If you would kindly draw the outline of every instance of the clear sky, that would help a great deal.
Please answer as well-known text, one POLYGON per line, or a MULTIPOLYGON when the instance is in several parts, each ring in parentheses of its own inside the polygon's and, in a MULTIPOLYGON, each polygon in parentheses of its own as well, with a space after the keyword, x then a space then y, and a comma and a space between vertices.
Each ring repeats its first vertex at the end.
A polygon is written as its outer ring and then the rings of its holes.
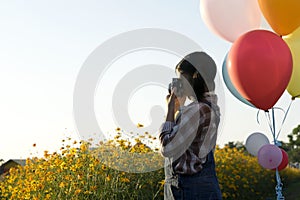
MULTIPOLYGON (((62 138, 71 137, 78 140, 78 135, 73 116, 73 94, 75 81, 82 65, 92 51, 105 41, 118 34, 140 28, 156 28, 172 30, 182 34, 196 41, 202 48, 214 58, 219 68, 220 75, 223 60, 231 45, 208 30, 201 19, 199 5, 199 0, 187 0, 183 1, 159 0, 112 0, 108 1, 100 0, 87 1, 71 0, 60 1, 56 0, 40 1, 13 1, 1 1, 0 12, 0 124, 1 141, 0 146, 0 158, 6 160, 12 158, 25 158, 39 151, 47 150, 54 151, 60 148, 62 138), (31 147, 36 142, 37 148, 31 147)), ((113 133, 118 124, 115 124, 109 107, 111 100, 111 94, 119 79, 134 66, 143 65, 153 63, 153 59, 158 59, 154 63, 174 66, 179 59, 166 54, 157 54, 157 52, 146 52, 129 55, 115 62, 102 80, 105 86, 99 87, 95 95, 95 111, 99 122, 105 131, 113 133), (106 88, 105 92, 100 90, 106 88)), ((257 131, 265 133, 271 141, 272 137, 263 113, 259 114, 260 124, 257 123, 256 115, 258 110, 248 106, 235 99, 222 82, 225 94, 224 100, 222 104, 223 114, 223 123, 221 127, 218 142, 221 145, 230 141, 245 141, 248 135, 257 131)), ((134 123, 148 124, 150 108, 154 105, 160 105, 164 108, 165 88, 153 85, 145 87, 140 91, 136 91, 130 100, 129 107, 130 116, 134 123)), ((278 139, 287 140, 287 136, 300 121, 298 115, 300 107, 299 99, 295 99, 278 139)), ((290 102, 290 96, 286 91, 276 105, 286 110, 290 102)), ((279 125, 283 117, 282 111, 276 111, 277 121, 279 125)))

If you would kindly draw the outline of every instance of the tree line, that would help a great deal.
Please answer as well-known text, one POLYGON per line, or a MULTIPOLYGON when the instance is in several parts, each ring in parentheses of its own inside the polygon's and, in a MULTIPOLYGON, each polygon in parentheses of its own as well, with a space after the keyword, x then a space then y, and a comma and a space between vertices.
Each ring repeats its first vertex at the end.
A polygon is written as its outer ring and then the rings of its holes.
MULTIPOLYGON (((292 163, 300 162, 300 123, 298 126, 294 128, 290 134, 288 134, 288 142, 286 142, 280 141, 281 145, 281 149, 282 147, 288 154, 289 158, 289 162, 292 163)), ((229 142, 225 145, 231 148, 244 149, 242 150, 247 151, 245 146, 243 143, 243 142, 238 141, 236 142, 229 142)))

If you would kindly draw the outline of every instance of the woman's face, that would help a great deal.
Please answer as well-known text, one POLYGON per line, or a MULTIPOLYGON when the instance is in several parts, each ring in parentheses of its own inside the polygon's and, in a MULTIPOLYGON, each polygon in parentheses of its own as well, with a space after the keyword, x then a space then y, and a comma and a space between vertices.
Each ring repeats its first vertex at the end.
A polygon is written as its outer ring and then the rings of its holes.
POLYGON ((193 89, 193 80, 192 76, 186 73, 181 72, 177 72, 178 78, 180 78, 182 80, 183 88, 183 95, 186 96, 194 96, 194 92, 195 93, 193 89))

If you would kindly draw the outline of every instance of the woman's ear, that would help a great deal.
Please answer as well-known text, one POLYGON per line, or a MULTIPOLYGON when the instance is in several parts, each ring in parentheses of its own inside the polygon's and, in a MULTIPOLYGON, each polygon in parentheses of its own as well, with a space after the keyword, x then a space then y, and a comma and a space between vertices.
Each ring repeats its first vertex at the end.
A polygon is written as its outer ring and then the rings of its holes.
POLYGON ((194 72, 194 74, 192 76, 192 77, 193 87, 196 81, 197 82, 198 79, 199 81, 199 77, 200 75, 198 71, 194 72))
POLYGON ((199 72, 197 71, 195 72, 194 73, 192 77, 194 78, 192 79, 194 79, 198 78, 199 72))

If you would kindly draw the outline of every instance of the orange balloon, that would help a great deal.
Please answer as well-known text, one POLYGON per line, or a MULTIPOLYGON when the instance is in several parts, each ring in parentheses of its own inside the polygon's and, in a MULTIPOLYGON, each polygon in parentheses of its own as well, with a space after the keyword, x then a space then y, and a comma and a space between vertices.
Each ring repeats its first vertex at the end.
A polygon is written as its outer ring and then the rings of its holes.
POLYGON ((258 0, 260 8, 265 18, 268 22, 269 24, 276 33, 282 36, 290 34, 300 26, 300 0, 258 0))

